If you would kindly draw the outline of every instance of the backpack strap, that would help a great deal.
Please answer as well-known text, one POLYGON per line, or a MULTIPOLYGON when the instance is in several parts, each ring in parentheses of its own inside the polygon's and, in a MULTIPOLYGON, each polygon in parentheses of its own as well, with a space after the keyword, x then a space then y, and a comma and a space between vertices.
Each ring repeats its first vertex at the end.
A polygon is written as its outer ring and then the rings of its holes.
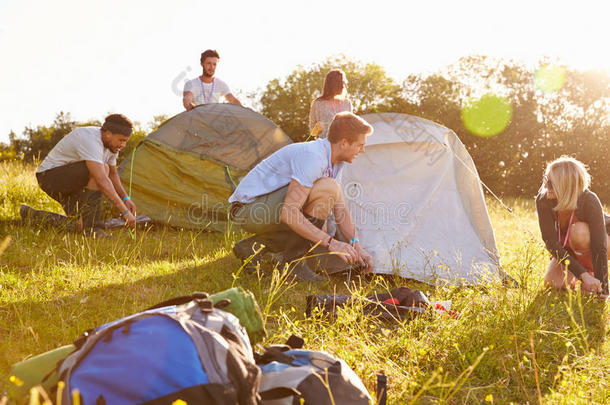
POLYGON ((85 343, 89 337, 94 331, 94 329, 88 329, 79 336, 73 343, 76 347, 76 350, 79 350, 85 343))
MULTIPOLYGON (((294 348, 301 348, 304 341, 303 339, 292 334, 288 340, 286 345, 275 345, 265 348, 265 351, 262 355, 254 352, 255 361, 257 365, 262 364, 267 364, 274 361, 285 364, 291 365, 294 361, 296 357, 284 353, 287 351, 294 348), (293 347, 288 343, 293 343, 300 347, 293 347)), ((301 398, 303 394, 295 388, 284 386, 280 386, 258 393, 263 401, 267 401, 276 400, 288 397, 301 398)))
POLYGON ((304 339, 295 335, 291 335, 284 345, 273 345, 265 348, 265 352, 261 354, 255 352, 254 355, 256 364, 266 364, 275 361, 286 364, 291 364, 295 360, 294 356, 287 355, 283 352, 293 349, 302 349, 304 345, 304 339))
POLYGON ((305 342, 304 339, 300 337, 295 335, 291 335, 286 342, 285 345, 288 346, 293 349, 299 349, 303 348, 305 342))
POLYGON ((258 393, 263 401, 267 401, 285 398, 288 397, 296 397, 298 398, 302 396, 301 392, 293 388, 287 387, 279 387, 268 390, 258 393))
POLYGON ((156 309, 169 306, 180 305, 187 303, 193 300, 200 299, 206 299, 210 297, 207 293, 199 292, 195 292, 194 294, 176 297, 162 302, 145 309, 145 311, 156 309))
POLYGON ((289 346, 283 345, 274 345, 269 347, 265 347, 265 350, 263 354, 255 353, 255 360, 256 364, 267 364, 275 361, 281 363, 291 365, 294 361, 296 357, 283 353, 291 349, 289 346))

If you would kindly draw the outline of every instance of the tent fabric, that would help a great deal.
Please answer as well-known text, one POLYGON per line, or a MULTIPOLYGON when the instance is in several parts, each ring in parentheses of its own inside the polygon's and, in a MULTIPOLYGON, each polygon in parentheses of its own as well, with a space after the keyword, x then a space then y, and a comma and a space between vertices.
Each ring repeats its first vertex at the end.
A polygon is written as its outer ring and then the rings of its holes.
POLYGON ((262 115, 250 109, 230 104, 206 104, 178 115, 149 135, 148 139, 157 141, 174 149, 191 153, 210 160, 214 160, 237 170, 249 171, 261 160, 282 146, 292 142, 279 127, 262 115))
POLYGON ((263 116, 249 109, 229 104, 206 104, 181 113, 167 121, 143 140, 129 157, 123 161, 119 170, 122 182, 141 213, 145 214, 155 221, 177 226, 198 229, 205 228, 218 231, 226 231, 228 224, 228 199, 232 192, 233 185, 261 160, 291 141, 279 127, 263 116))
POLYGON ((403 114, 383 113, 362 116, 375 128, 373 134, 367 138, 366 152, 358 156, 351 165, 345 165, 341 181, 347 203, 355 223, 361 244, 374 258, 376 272, 397 275, 429 283, 443 280, 455 284, 470 284, 501 279, 498 251, 476 168, 466 149, 454 132, 436 123, 420 118, 403 114))

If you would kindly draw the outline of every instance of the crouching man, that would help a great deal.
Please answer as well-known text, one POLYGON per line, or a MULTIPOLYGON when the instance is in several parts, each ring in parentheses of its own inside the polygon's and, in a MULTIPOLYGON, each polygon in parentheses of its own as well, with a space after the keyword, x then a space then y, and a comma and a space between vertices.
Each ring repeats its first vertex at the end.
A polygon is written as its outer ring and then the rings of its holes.
POLYGON ((336 115, 329 128, 328 137, 309 142, 290 144, 280 149, 254 167, 241 182, 229 200, 231 207, 231 218, 254 236, 237 242, 233 250, 237 257, 243 261, 253 255, 256 243, 266 246, 257 256, 270 252, 282 252, 283 264, 290 264, 292 273, 299 281, 320 281, 324 279, 313 272, 301 258, 317 243, 334 253, 338 253, 345 262, 373 269, 373 258, 360 246, 353 221, 344 200, 343 192, 337 180, 346 161, 350 164, 358 154, 364 152, 365 138, 373 132, 372 127, 362 119, 351 113, 345 112, 336 115), (338 228, 350 243, 341 242, 326 233, 321 229, 330 212, 334 213, 338 228))
MULTIPOLYGON (((118 153, 126 144, 133 130, 133 123, 120 113, 107 116, 101 128, 93 126, 76 128, 57 143, 42 162, 36 174, 39 186, 51 197, 60 203, 67 216, 77 220, 77 228, 95 236, 104 236, 104 232, 96 227, 96 222, 100 220, 102 195, 108 198, 118 210, 128 226, 134 227, 136 222, 135 216, 136 206, 130 199, 122 185, 116 167, 118 153)), ((24 206, 21 213, 23 217, 28 217, 45 220, 43 213, 24 206)))

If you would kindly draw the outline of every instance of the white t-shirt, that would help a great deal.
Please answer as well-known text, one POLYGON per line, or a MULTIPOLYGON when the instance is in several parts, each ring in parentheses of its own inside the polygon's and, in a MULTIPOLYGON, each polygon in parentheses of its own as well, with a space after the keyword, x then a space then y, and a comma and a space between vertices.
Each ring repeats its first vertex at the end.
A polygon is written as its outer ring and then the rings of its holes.
POLYGON ((196 105, 212 103, 220 103, 220 96, 225 96, 232 93, 231 92, 227 84, 219 78, 214 77, 212 83, 204 83, 199 76, 185 83, 184 92, 191 92, 194 97, 194 104, 196 105))
POLYGON ((278 150, 258 164, 245 176, 229 199, 229 203, 236 202, 249 203, 259 196, 270 193, 289 184, 292 178, 305 187, 311 188, 316 180, 324 177, 339 178, 344 162, 331 164, 331 143, 326 139, 319 139, 314 141, 290 144, 278 150))
POLYGON ((103 146, 101 128, 90 126, 89 127, 77 127, 58 142, 44 159, 37 172, 42 172, 57 167, 80 161, 92 161, 102 163, 106 163, 110 166, 116 166, 116 161, 118 153, 114 153, 103 146))

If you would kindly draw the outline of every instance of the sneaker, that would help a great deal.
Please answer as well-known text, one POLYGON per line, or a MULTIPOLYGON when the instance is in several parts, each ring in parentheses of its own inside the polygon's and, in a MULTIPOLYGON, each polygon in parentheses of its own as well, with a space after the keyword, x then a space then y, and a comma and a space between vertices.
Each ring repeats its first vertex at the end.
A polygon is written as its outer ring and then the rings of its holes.
POLYGON ((320 282, 325 280, 325 278, 317 274, 311 270, 304 260, 301 260, 296 263, 289 266, 289 276, 291 276, 298 281, 311 282, 320 282))
POLYGON ((97 228, 94 228, 89 231, 84 231, 85 236, 90 236, 94 238, 95 239, 99 239, 112 238, 112 234, 106 232, 100 228, 95 227, 97 228))
POLYGON ((25 204, 23 204, 20 206, 19 213, 21 218, 24 222, 30 219, 31 218, 31 214, 34 210, 34 209, 25 204))
POLYGON ((31 225, 42 227, 51 227, 57 229, 69 231, 74 230, 75 226, 74 222, 67 217, 63 215, 51 212, 41 210, 37 210, 25 204, 22 204, 19 211, 22 221, 31 225))
POLYGON ((233 252, 238 259, 240 259, 244 268, 247 273, 254 274, 263 262, 273 262, 273 255, 267 248, 263 248, 256 256, 252 257, 255 253, 256 250, 260 249, 261 245, 260 241, 255 236, 238 241, 233 248, 233 252))

